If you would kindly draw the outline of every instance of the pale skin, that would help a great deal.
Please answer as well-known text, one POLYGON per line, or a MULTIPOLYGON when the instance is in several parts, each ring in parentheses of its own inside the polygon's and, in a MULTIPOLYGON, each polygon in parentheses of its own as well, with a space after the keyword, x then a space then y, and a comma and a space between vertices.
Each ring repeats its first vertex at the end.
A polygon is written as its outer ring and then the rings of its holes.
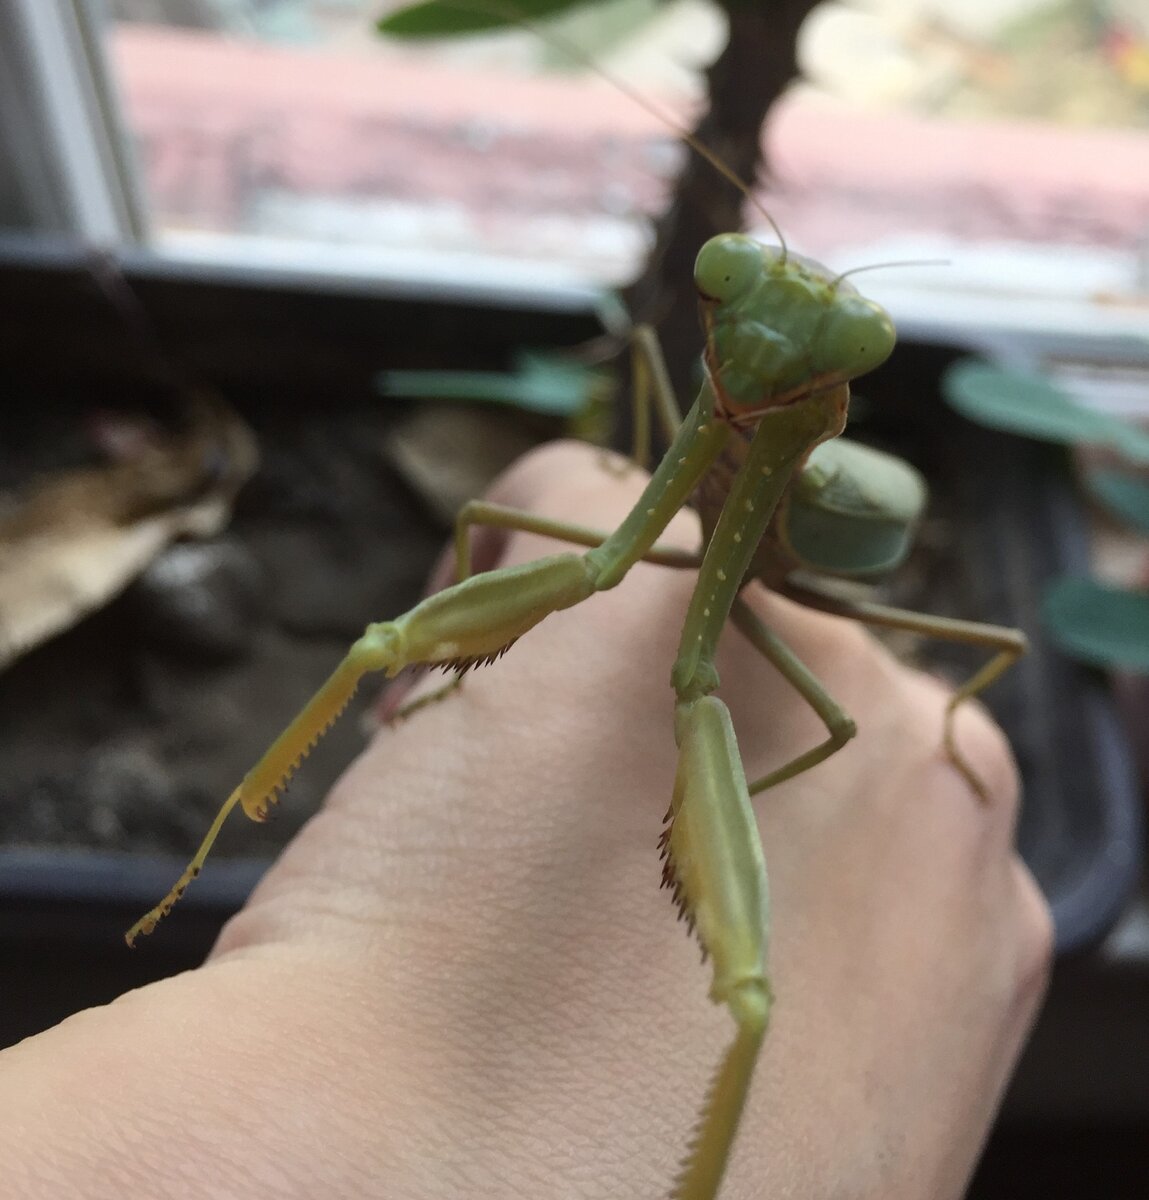
MULTIPOLYGON (((9 1197, 383 1197, 394 1200, 659 1197, 673 1174, 715 1061, 729 1040, 729 1016, 705 1000, 709 978, 659 882, 656 844, 676 771, 668 676, 691 587, 692 573, 639 564, 621 586, 546 619, 495 665, 472 674, 463 688, 377 736, 227 929, 204 968, 140 990, 0 1054, 0 1158, 9 1197)), ((722 1198, 778 1197, 937 1200, 960 1196, 1045 987, 1050 949, 1049 913, 1013 848, 1017 780, 1004 738, 975 704, 958 709, 955 734, 989 793, 983 802, 940 749, 946 689, 896 664, 858 627, 752 588, 750 601, 858 720, 859 736, 824 763, 756 798, 775 911, 770 978, 778 999, 722 1198)), ((751 778, 825 735, 815 715, 732 628, 719 649, 721 685, 751 778)), ((636 501, 642 479, 603 473, 592 450, 561 444, 524 459, 495 489, 495 501, 609 530, 636 501)), ((490 532, 477 536, 475 567, 529 560, 556 548, 540 537, 490 532)), ((693 517, 680 514, 660 541, 690 547, 697 539, 693 517)))

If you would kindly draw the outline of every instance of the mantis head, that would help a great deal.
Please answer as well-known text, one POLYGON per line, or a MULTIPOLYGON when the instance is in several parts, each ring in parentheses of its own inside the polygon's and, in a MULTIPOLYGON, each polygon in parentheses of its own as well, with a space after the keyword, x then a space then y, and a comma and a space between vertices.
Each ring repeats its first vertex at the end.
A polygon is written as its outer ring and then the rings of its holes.
POLYGON ((885 310, 815 261, 740 234, 723 234, 709 240, 700 251, 695 264, 695 281, 706 309, 710 334, 709 363, 722 388, 725 400, 736 409, 756 410, 838 386, 878 367, 891 353, 895 343, 894 325, 885 310))

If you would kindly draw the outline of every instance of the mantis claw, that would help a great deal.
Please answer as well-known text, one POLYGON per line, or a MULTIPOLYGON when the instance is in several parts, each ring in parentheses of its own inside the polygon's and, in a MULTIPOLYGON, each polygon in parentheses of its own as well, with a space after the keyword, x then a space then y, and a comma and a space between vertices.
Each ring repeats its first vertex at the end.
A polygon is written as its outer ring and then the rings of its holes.
POLYGON ((950 763, 962 776, 983 805, 990 803, 990 795, 987 786, 975 770, 957 744, 955 730, 955 716, 960 703, 966 697, 959 693, 947 705, 944 722, 943 741, 943 748, 950 763))

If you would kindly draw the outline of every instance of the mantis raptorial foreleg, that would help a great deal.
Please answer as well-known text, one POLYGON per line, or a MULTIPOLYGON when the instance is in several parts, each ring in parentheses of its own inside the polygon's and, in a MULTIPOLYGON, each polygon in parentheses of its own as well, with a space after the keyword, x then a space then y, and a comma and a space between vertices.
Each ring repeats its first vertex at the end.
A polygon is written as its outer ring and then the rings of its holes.
POLYGON ((708 1200, 718 1191, 769 1019, 771 994, 765 970, 769 927, 767 879, 760 838, 728 709, 717 697, 710 696, 677 705, 676 727, 679 755, 672 803, 662 843, 664 859, 663 885, 672 888, 676 904, 714 965, 710 998, 729 1007, 738 1031, 711 1085, 682 1170, 672 1192, 673 1200, 708 1200))
POLYGON ((947 756, 983 801, 989 799, 985 785, 957 746, 954 730, 955 712, 962 702, 975 697, 992 684, 1026 653, 1028 642, 1025 634, 1017 629, 931 615, 865 601, 833 596, 808 585, 785 584, 780 590, 786 595, 812 608, 880 627, 905 630, 930 638, 986 647, 996 652, 991 659, 953 693, 947 705, 943 739, 947 756))
MULTIPOLYGON (((471 577, 471 533, 476 526, 532 533, 591 548, 601 547, 610 537, 609 533, 485 501, 473 500, 464 504, 457 517, 454 540, 456 583, 471 577)), ((640 561, 680 569, 696 568, 701 560, 698 552, 671 546, 660 546, 656 544, 640 556, 640 561)), ((443 685, 403 705, 387 719, 392 723, 407 719, 416 712, 447 697, 460 687, 465 674, 459 670, 443 685)))
POLYGON ((347 707, 364 675, 376 671, 392 677, 407 666, 421 663, 465 669, 475 663, 493 660, 547 615, 578 603, 598 589, 600 571, 585 556, 562 554, 476 576, 428 598, 396 620, 370 625, 324 684, 229 796, 193 859, 167 895, 127 932, 129 946, 138 935, 149 933, 168 912, 197 875, 227 815, 239 805, 252 820, 264 820, 271 804, 312 747, 347 707))
MULTIPOLYGON (((644 467, 649 456, 650 436, 650 410, 654 408, 667 441, 674 442, 683 437, 683 421, 669 381, 662 352, 652 328, 643 324, 632 331, 634 411, 634 462, 644 467)), ((472 569, 471 542, 474 528, 478 526, 520 532, 530 532, 594 549, 600 548, 616 535, 483 500, 473 500, 466 503, 457 515, 454 535, 455 583, 469 579, 472 569)), ((696 568, 702 561, 698 553, 674 547, 655 546, 643 550, 637 560, 677 568, 696 568)), ((459 688, 464 674, 458 671, 446 684, 400 707, 390 719, 396 721, 404 719, 423 708, 444 699, 459 688)))
POLYGON ((228 798, 193 859, 167 895, 127 932, 128 944, 151 930, 169 911, 197 875, 227 815, 239 805, 251 819, 262 820, 281 789, 316 742, 347 706, 364 675, 378 671, 391 678, 409 665, 432 665, 462 670, 494 659, 545 617, 619 584, 631 566, 652 550, 658 536, 687 501, 701 476, 708 470, 729 437, 729 427, 712 418, 713 395, 705 388, 682 426, 669 455, 650 478, 637 503, 613 535, 583 555, 566 553, 473 576, 429 597, 397 619, 371 625, 324 684, 228 798))
POLYGON ((664 883, 673 887, 676 901, 715 967, 710 999, 728 1006, 739 1028, 707 1097, 697 1131, 673 1194, 675 1200, 710 1200, 717 1191, 742 1112, 769 1014, 770 994, 766 973, 768 936, 767 885, 764 858, 741 759, 726 705, 711 694, 719 683, 715 660, 718 641, 776 501, 771 489, 781 490, 796 464, 820 438, 835 432, 842 415, 834 404, 816 406, 800 402, 764 417, 730 488, 730 499, 710 536, 686 619, 671 679, 676 692, 676 739, 680 751, 674 798, 664 839, 664 883))

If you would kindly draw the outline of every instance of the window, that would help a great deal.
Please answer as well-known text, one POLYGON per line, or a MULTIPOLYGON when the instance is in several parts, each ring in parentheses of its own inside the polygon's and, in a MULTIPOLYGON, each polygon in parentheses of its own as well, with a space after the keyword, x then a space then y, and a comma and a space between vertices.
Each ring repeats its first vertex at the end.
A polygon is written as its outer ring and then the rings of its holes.
MULTIPOLYGON (((130 163, 138 163, 153 245, 164 254, 223 262, 304 266, 336 274, 489 284, 510 280, 557 288, 622 282, 632 275, 646 245, 645 215, 658 210, 681 154, 665 123, 528 32, 410 49, 374 36, 375 4, 345 0, 10 0, 4 19, 20 36, 2 41, 17 66, 16 102, 0 106, 0 137, 17 168, 0 200, 10 223, 71 228, 89 237, 140 237, 145 226, 130 163), (125 119, 117 118, 108 76, 114 77, 125 119), (45 131, 28 145, 15 145, 26 127, 45 131)), ((769 126, 770 209, 794 245, 845 268, 890 260, 920 264, 870 275, 866 289, 893 309, 902 328, 1044 330, 1089 338, 1144 339, 1149 190, 1149 19, 1140 0, 973 0, 957 9, 942 0, 873 0, 820 5, 804 29, 801 51, 807 78, 776 107, 769 126)), ((725 35, 715 7, 702 0, 615 0, 573 13, 570 39, 682 120, 698 104, 701 86, 692 69, 712 59, 725 35)))
MULTIPOLYGON (((264 261, 320 259, 342 271, 484 280, 497 275, 564 283, 621 279, 634 268, 645 242, 644 215, 657 208, 680 154, 668 127, 585 71, 556 70, 556 49, 526 31, 415 50, 382 40, 372 29, 376 5, 352 3, 181 4, 117 0, 108 40, 147 186, 159 242, 178 254, 215 253, 226 234, 229 254, 264 261)), ((614 67, 628 78, 641 69, 655 91, 659 73, 686 99, 699 85, 666 44, 690 45, 689 61, 701 65, 720 43, 721 26, 715 11, 699 0, 661 16, 649 0, 622 0, 604 19, 620 35, 632 30, 655 39, 654 48, 612 55, 614 67)), ((572 39, 586 45, 604 18, 595 10, 576 18, 572 39)))
POLYGON ((119 120, 101 44, 102 27, 93 9, 81 0, 10 0, 0 7, 0 167, 0 226, 72 233, 94 243, 118 242, 143 235, 145 219, 123 128, 119 120))

